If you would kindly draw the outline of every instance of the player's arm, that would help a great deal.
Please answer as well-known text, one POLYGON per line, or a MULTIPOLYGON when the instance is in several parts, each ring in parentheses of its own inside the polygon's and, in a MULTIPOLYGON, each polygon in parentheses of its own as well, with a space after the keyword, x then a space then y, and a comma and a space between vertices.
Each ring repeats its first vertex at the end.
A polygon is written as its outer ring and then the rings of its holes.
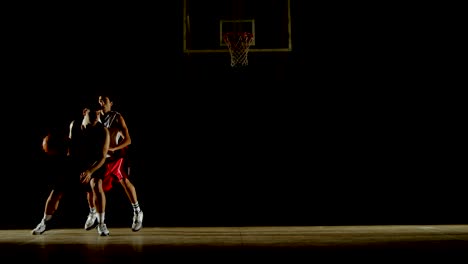
POLYGON ((124 148, 130 145, 131 143, 131 139, 130 135, 129 130, 125 121, 125 120, 122 115, 119 115, 118 117, 119 119, 120 131, 122 134, 123 138, 120 143, 110 150, 112 151, 116 151, 124 148))
POLYGON ((74 120, 70 122, 69 129, 68 137, 70 141, 72 138, 72 133, 74 125, 74 120))
MULTIPOLYGON (((75 122, 75 120, 71 121, 69 126, 68 141, 70 143, 72 139, 72 134, 73 134, 72 132, 74 128, 75 122)), ((70 155, 70 144, 68 144, 67 151, 67 155, 70 155)))
MULTIPOLYGON (((69 139, 73 138, 72 137, 72 134, 73 128, 75 124, 73 124, 77 121, 75 120, 71 121, 71 122, 69 126, 69 139)), ((83 118, 86 114, 86 110, 87 112, 88 108, 83 108, 82 112, 83 118)))

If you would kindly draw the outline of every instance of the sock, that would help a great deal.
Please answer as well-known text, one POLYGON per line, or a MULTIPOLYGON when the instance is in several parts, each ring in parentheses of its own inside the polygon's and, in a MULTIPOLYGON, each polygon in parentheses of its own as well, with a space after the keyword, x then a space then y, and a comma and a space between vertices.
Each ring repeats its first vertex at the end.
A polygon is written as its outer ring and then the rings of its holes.
POLYGON ((96 208, 90 208, 90 213, 95 214, 96 212, 96 208))
POLYGON ((97 216, 98 223, 103 224, 104 224, 105 217, 105 213, 104 212, 102 213, 98 213, 97 216))
POLYGON ((137 202, 133 204, 132 205, 133 209, 135 213, 137 213, 141 212, 141 210, 138 202, 137 202))
POLYGON ((49 221, 52 217, 52 215, 44 215, 43 219, 45 223, 46 222, 49 221))

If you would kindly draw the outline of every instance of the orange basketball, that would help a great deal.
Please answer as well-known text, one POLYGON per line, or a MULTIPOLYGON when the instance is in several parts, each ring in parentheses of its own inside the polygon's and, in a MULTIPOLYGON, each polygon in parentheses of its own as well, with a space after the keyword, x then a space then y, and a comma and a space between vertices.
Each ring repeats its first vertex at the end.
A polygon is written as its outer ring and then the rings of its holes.
POLYGON ((44 137, 42 141, 42 148, 45 153, 49 155, 57 155, 66 154, 66 149, 67 141, 66 139, 59 136, 55 135, 49 133, 49 134, 44 137))

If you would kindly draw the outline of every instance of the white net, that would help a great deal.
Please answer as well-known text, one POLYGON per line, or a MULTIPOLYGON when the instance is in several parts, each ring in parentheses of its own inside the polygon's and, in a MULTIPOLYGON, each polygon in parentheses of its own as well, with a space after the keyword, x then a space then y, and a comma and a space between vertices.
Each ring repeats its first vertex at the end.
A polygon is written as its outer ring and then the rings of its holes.
POLYGON ((233 67, 240 66, 244 66, 248 65, 248 52, 253 40, 253 34, 246 32, 230 32, 223 34, 223 38, 229 50, 231 59, 231 66, 233 67))

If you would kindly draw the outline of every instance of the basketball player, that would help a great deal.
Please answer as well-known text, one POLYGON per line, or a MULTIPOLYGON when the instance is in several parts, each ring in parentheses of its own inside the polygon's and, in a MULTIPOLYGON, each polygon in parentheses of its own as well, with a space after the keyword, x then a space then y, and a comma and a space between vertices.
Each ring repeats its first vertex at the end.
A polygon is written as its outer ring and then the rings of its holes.
MULTIPOLYGON (((126 152, 131 142, 131 138, 124 117, 118 112, 112 110, 113 102, 109 95, 102 95, 97 97, 101 108, 101 120, 108 129, 110 134, 111 141, 105 165, 104 164, 106 170, 103 185, 104 191, 109 191, 112 187, 112 183, 117 180, 121 185, 130 201, 134 213, 132 225, 132 231, 137 232, 142 228, 143 214, 138 201, 136 189, 128 177, 130 172, 128 157, 126 156, 126 152)), ((90 210, 85 225, 85 230, 90 230, 97 224, 96 219, 97 219, 96 210, 92 203, 94 192, 88 192, 87 197, 90 210)))
MULTIPOLYGON (((110 142, 110 135, 108 129, 101 124, 100 119, 100 107, 96 106, 92 106, 83 110, 83 119, 70 122, 68 137, 68 147, 66 153, 63 151, 59 153, 51 152, 52 154, 66 157, 56 174, 61 173, 63 175, 57 177, 54 185, 45 204, 44 215, 41 221, 32 232, 33 235, 38 235, 45 232, 48 223, 57 209, 60 201, 64 193, 70 191, 78 186, 84 187, 87 192, 92 192, 94 198, 92 202, 97 212, 97 226, 98 234, 102 236, 108 236, 109 232, 105 223, 105 215, 106 199, 102 185, 102 181, 104 177, 105 169, 104 165, 110 142)), ((43 148, 50 151, 53 146, 49 144, 51 139, 48 135, 44 141, 43 148)))

